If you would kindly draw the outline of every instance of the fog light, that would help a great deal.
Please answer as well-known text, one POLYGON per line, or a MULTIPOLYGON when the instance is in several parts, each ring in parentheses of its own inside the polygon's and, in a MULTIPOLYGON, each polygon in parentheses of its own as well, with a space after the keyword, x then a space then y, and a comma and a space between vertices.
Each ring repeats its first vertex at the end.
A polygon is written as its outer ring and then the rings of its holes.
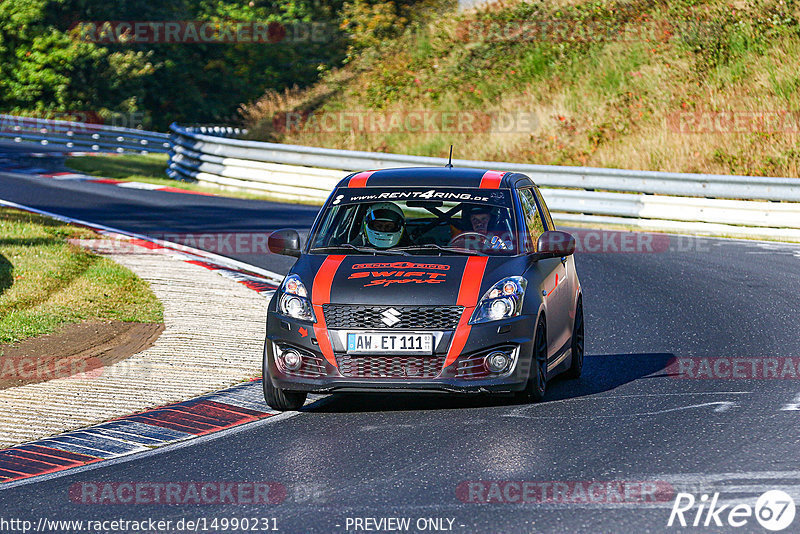
POLYGON ((506 370, 511 360, 509 356, 502 352, 492 352, 485 357, 484 364, 487 370, 493 373, 499 373, 506 370))
POLYGON ((291 349, 284 352, 281 356, 284 366, 287 370, 296 371, 301 367, 302 363, 302 359, 301 355, 297 352, 291 349))

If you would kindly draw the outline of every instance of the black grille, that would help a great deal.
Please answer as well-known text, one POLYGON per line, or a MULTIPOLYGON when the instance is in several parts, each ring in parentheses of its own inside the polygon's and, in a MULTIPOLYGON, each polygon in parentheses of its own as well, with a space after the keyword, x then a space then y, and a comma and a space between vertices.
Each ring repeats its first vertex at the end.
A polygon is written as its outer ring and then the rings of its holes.
POLYGON ((346 355, 337 355, 337 361, 340 373, 345 377, 354 378, 389 378, 422 379, 434 378, 438 376, 444 363, 444 356, 356 356, 344 354, 346 355))
POLYGON ((408 329, 454 329, 457 325, 463 310, 463 306, 373 306, 326 304, 323 309, 326 324, 329 329, 383 329, 387 328, 408 329), (399 320, 396 324, 388 325, 384 322, 382 314, 388 309, 393 309, 397 311, 396 315, 399 320))
POLYGON ((288 375, 307 378, 313 378, 322 376, 326 374, 324 364, 322 358, 306 353, 302 353, 303 360, 301 366, 297 371, 287 370, 283 371, 288 375))
POLYGON ((460 378, 482 378, 487 376, 490 374, 484 365, 484 360, 487 353, 481 353, 459 361, 457 372, 457 376, 460 378))

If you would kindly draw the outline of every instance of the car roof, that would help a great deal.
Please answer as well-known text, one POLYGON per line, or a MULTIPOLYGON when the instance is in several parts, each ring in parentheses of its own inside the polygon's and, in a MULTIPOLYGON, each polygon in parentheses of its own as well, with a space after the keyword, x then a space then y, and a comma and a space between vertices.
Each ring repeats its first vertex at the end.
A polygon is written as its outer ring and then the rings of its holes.
POLYGON ((447 187, 488 188, 514 188, 519 179, 527 179, 528 183, 533 184, 528 176, 517 173, 482 169, 451 167, 406 167, 357 172, 349 175, 340 181, 336 187, 426 187, 430 186, 447 187))

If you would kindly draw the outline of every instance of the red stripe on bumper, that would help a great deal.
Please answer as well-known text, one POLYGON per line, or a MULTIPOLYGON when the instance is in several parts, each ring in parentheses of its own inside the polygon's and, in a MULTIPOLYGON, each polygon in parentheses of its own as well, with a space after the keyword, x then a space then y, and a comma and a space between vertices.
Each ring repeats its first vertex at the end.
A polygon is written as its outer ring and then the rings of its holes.
POLYGON ((312 304, 317 321, 314 325, 314 331, 320 348, 323 355, 328 362, 335 367, 337 367, 335 356, 326 326, 322 305, 326 304, 330 302, 330 293, 332 284, 335 274, 345 257, 344 255, 331 255, 326 258, 315 276, 312 289, 312 304))
POLYGON ((482 177, 480 185, 480 188, 495 189, 499 188, 502 178, 505 172, 499 171, 493 171, 489 170, 482 177))
POLYGON ((479 293, 488 257, 468 257, 457 299, 457 304, 464 307, 462 314, 452 340, 444 365, 446 367, 454 362, 460 354, 466 344, 471 328, 469 321, 479 298, 479 293))

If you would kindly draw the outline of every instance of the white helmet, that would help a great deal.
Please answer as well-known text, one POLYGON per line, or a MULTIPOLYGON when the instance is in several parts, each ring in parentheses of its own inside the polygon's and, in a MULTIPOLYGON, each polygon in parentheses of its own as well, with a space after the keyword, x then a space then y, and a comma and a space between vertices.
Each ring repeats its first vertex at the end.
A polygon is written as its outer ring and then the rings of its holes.
POLYGON ((389 248, 397 245, 401 238, 405 223, 405 219, 402 211, 396 204, 389 202, 385 202, 375 204, 369 207, 364 217, 363 224, 363 229, 367 242, 373 246, 379 248, 389 248))

